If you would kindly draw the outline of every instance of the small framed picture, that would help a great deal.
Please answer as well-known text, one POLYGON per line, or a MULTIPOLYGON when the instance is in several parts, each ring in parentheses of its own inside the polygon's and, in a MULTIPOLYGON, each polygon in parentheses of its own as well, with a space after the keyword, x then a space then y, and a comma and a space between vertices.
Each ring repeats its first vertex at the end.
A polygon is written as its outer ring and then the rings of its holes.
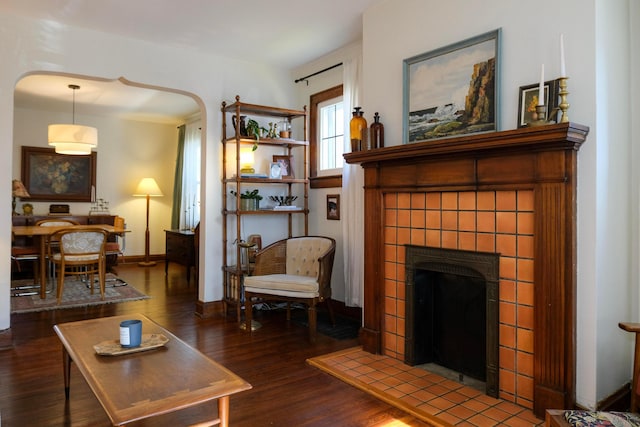
POLYGON ((340 220, 340 195, 336 194, 327 195, 327 220, 340 220))
MULTIPOLYGON (((537 119, 536 106, 538 105, 539 89, 539 83, 520 87, 519 94, 518 128, 526 127, 528 124, 537 119)), ((554 111, 558 106, 559 84, 559 80, 553 80, 544 82, 544 105, 546 105, 547 116, 546 120, 554 120, 558 110, 554 111)))
POLYGON ((281 178, 286 179, 294 179, 294 174, 293 167, 292 156, 284 155, 273 155, 273 162, 280 164, 281 174, 281 178))
POLYGON ((272 179, 281 179, 282 177, 282 170, 280 164, 281 163, 273 162, 270 166, 269 178, 272 179))

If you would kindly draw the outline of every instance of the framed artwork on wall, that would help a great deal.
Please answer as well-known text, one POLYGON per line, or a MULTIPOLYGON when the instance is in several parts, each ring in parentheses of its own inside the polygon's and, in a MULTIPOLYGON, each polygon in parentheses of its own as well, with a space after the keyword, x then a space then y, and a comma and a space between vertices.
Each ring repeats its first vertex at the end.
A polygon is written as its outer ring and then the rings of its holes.
MULTIPOLYGON (((526 127, 532 121, 537 120, 536 107, 538 103, 539 91, 539 83, 519 87, 518 120, 518 128, 526 127)), ((547 118, 554 120, 557 114, 559 90, 559 79, 544 82, 544 103, 547 107, 547 118)))
POLYGON ((54 149, 36 147, 22 146, 21 178, 30 195, 29 200, 48 201, 91 202, 92 198, 92 191, 96 186, 96 173, 97 153, 93 152, 89 155, 69 155, 57 154, 54 149))
POLYGON ((498 109, 500 77, 500 46, 501 28, 490 32, 403 60, 403 144, 411 143, 472 133, 494 131, 498 130, 499 113, 498 109))
POLYGON ((340 220, 340 194, 328 194, 327 197, 327 220, 340 220))

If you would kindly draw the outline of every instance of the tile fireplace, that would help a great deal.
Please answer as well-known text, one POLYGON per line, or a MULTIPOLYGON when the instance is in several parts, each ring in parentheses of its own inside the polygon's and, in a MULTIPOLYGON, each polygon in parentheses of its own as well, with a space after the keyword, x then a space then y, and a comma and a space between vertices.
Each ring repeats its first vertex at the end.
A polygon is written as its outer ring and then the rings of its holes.
POLYGON ((536 415, 542 416, 547 408, 571 407, 575 400, 575 291, 576 287, 575 254, 577 152, 588 134, 588 128, 577 124, 565 123, 538 127, 458 137, 346 154, 346 162, 362 164, 365 178, 365 255, 364 324, 361 337, 364 350, 405 360, 407 345, 407 294, 406 245, 492 253, 500 259, 497 286, 497 385, 499 397, 533 409, 536 415))

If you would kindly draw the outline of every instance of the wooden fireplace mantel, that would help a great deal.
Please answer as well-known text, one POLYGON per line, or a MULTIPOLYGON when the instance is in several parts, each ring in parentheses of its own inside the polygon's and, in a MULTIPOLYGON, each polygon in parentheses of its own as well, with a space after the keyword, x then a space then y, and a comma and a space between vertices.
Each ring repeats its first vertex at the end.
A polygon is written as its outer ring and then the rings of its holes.
POLYGON ((435 191, 534 190, 534 230, 534 414, 543 418, 545 409, 573 407, 575 402, 576 245, 576 208, 577 152, 589 133, 589 127, 573 123, 563 123, 545 126, 463 136, 344 154, 347 163, 360 164, 364 169, 365 212, 364 321, 361 337, 363 348, 371 353, 381 353, 382 347, 384 288, 383 195, 390 192, 435 191))

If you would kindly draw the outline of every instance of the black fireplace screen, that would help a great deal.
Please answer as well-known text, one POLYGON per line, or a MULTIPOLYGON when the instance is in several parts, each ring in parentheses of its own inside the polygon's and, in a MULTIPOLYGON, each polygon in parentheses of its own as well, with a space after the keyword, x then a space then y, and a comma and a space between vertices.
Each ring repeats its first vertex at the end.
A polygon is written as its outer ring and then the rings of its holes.
POLYGON ((405 362, 411 365, 435 363, 460 373, 485 382, 487 395, 498 397, 498 282, 499 254, 406 245, 406 305, 405 362))
POLYGON ((413 321, 415 341, 414 348, 414 364, 434 363, 479 380, 486 381, 486 284, 485 279, 418 269, 415 275, 415 312, 413 321))

